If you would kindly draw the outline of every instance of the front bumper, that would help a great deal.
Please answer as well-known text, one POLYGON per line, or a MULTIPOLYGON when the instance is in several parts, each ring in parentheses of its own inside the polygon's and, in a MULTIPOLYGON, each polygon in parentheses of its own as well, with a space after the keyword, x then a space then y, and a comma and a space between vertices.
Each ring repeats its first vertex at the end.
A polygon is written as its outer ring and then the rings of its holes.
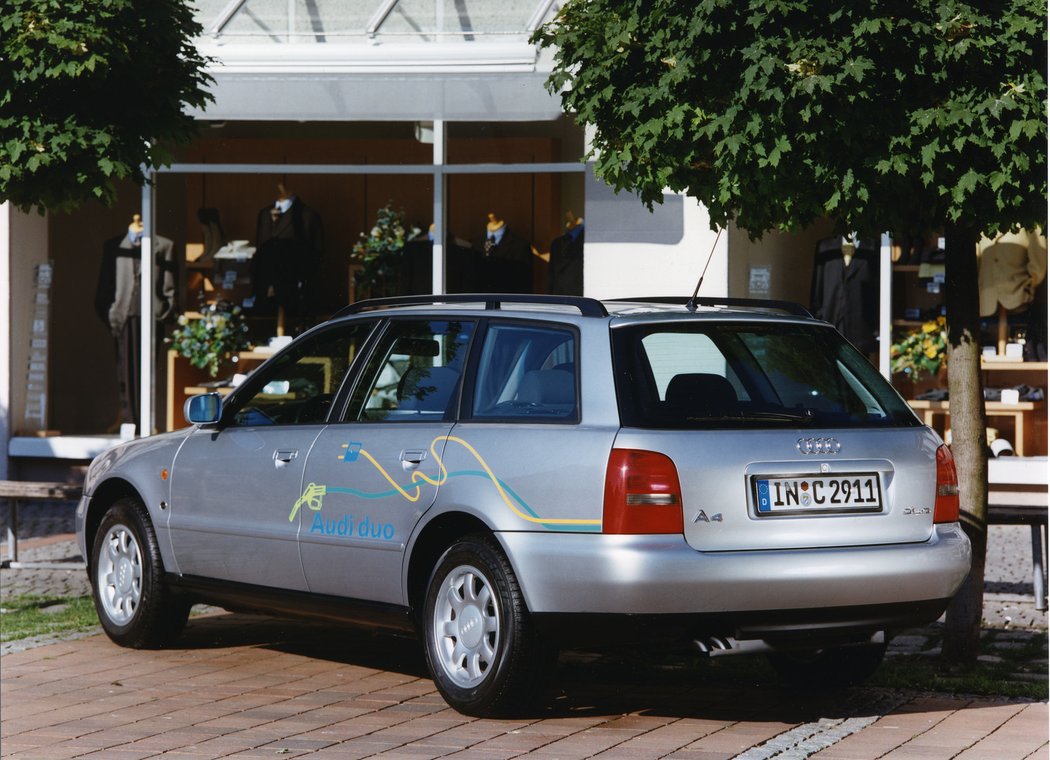
POLYGON ((497 534, 514 568, 531 613, 572 613, 634 615, 715 615, 722 617, 761 618, 762 613, 814 610, 834 608, 923 608, 922 617, 929 617, 931 607, 922 603, 951 598, 970 568, 970 543, 958 523, 936 525, 929 541, 907 544, 762 551, 697 552, 680 535, 624 536, 561 533, 503 532, 497 534))

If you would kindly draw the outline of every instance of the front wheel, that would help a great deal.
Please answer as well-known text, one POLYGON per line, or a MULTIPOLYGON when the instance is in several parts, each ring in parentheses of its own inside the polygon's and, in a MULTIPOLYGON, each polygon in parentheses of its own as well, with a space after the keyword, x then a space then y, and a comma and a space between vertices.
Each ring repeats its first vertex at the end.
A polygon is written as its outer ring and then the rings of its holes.
POLYGON ((423 618, 427 662, 438 690, 451 706, 464 714, 483 717, 504 711, 532 689, 534 669, 530 665, 531 655, 536 649, 526 605, 511 566, 495 541, 487 536, 469 536, 451 546, 438 561, 428 583, 423 618))
POLYGON ((162 583, 163 567, 155 533, 144 506, 137 498, 123 498, 114 503, 103 517, 92 548, 90 575, 94 602, 103 629, 114 642, 132 648, 148 648, 160 646, 176 638, 186 623, 191 606, 188 600, 172 595, 162 583))

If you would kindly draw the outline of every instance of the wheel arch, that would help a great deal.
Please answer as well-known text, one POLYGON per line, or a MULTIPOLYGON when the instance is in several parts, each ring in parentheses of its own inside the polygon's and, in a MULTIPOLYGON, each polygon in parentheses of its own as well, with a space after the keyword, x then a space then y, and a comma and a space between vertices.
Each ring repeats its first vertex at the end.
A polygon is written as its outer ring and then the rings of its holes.
POLYGON ((135 498, 144 503, 143 497, 135 487, 128 481, 122 478, 110 478, 96 487, 89 504, 84 523, 84 537, 88 555, 86 559, 90 567, 91 561, 91 548, 94 544, 96 534, 104 516, 109 508, 120 499, 127 497, 135 498))
POLYGON ((423 605, 423 600, 430 575, 438 559, 457 539, 470 534, 481 534, 494 535, 491 527, 477 517, 468 513, 459 511, 442 513, 426 524, 414 540, 409 558, 406 579, 406 600, 417 622, 423 605))

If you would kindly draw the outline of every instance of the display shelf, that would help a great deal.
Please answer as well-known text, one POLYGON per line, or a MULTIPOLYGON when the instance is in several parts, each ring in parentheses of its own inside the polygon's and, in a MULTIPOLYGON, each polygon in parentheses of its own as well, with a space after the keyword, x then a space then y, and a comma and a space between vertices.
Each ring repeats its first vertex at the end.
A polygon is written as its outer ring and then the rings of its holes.
POLYGON ((982 357, 981 368, 984 371, 1033 371, 1048 372, 1048 362, 1033 362, 997 360, 989 360, 982 357))
MULTIPOLYGON (((1020 402, 1012 404, 988 401, 984 403, 987 418, 1010 418, 1013 423, 1012 443, 1016 454, 1022 456, 1037 453, 1035 443, 1035 431, 1037 415, 1046 418, 1046 403, 1042 401, 1036 402, 1020 402)), ((950 426, 950 401, 931 401, 914 399, 907 402, 915 410, 922 413, 924 423, 937 430, 943 437, 950 426), (942 424, 937 424, 939 416, 943 418, 942 424)))

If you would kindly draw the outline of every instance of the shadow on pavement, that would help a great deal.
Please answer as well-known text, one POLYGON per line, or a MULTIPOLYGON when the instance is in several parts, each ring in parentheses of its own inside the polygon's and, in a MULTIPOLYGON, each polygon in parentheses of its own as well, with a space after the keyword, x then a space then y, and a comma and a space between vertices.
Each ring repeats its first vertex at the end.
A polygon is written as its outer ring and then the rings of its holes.
MULTIPOLYGON (((632 714, 667 717, 699 717, 711 720, 797 722, 884 714, 908 698, 896 690, 860 687, 822 693, 800 693, 782 686, 761 657, 724 658, 718 662, 687 655, 590 654, 571 652, 562 654, 556 672, 551 673, 541 689, 519 709, 502 717, 528 720, 632 714)), ((420 643, 413 637, 382 634, 313 622, 280 619, 237 613, 217 613, 193 618, 174 649, 190 650, 250 646, 342 664, 429 679, 420 643)))

